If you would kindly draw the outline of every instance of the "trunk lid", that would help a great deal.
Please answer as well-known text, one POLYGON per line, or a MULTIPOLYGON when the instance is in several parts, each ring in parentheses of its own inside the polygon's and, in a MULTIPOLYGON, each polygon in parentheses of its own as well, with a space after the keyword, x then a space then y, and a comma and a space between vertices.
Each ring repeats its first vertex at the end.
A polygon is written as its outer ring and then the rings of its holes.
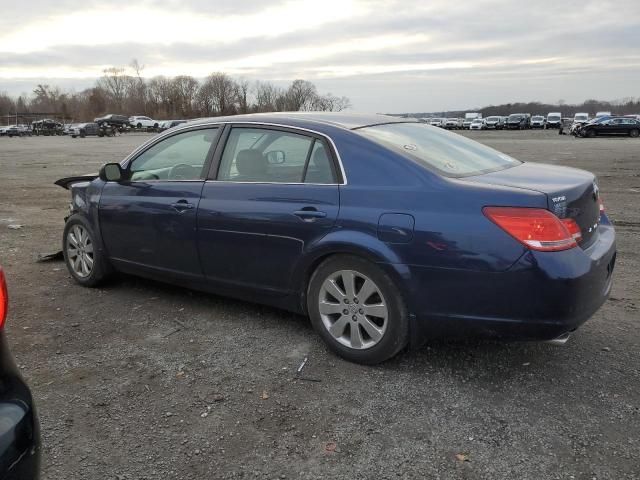
POLYGON ((547 197, 547 203, 548 209, 560 218, 573 218, 580 228, 582 236, 579 246, 584 249, 591 245, 597 239, 597 232, 600 221, 600 203, 598 186, 594 175, 584 170, 552 165, 533 163, 524 163, 515 167, 499 171, 466 178, 464 180, 472 182, 505 186, 519 188, 544 193, 547 197))

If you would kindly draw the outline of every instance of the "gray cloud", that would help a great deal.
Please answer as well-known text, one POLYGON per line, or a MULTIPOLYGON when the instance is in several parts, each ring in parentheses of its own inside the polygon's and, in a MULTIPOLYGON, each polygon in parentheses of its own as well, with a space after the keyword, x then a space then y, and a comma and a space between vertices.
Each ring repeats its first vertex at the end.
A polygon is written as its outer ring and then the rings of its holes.
MULTIPOLYGON (((506 0, 479 0, 473 3, 430 2, 425 10, 414 2, 398 1, 366 2, 373 7, 373 14, 280 35, 275 24, 269 37, 236 40, 228 38, 197 45, 187 38, 177 39, 168 45, 127 42, 94 47, 89 39, 78 39, 77 43, 25 54, 11 53, 0 56, 0 74, 11 69, 37 69, 45 80, 47 69, 55 66, 81 70, 98 65, 126 65, 134 58, 149 66, 211 62, 221 63, 293 48, 316 48, 339 42, 357 46, 361 40, 389 36, 427 35, 427 40, 368 51, 345 48, 341 51, 294 61, 278 61, 265 68, 247 67, 239 72, 248 78, 270 79, 282 82, 302 75, 335 94, 348 94, 357 108, 373 111, 406 110, 410 107, 421 110, 530 99, 580 101, 587 97, 614 98, 638 94, 636 86, 640 77, 640 3, 635 0, 617 0, 615 10, 608 1, 540 1, 527 5, 506 0), (446 68, 436 71, 421 69, 422 64, 447 64, 452 62, 469 62, 474 68, 446 68), (345 71, 356 67, 366 70, 377 65, 400 71, 364 75, 345 71), (556 59, 536 64, 540 59, 556 59)), ((253 14, 267 7, 262 0, 235 1, 174 0, 162 2, 141 2, 151 8, 167 8, 221 16, 253 14)), ((78 6, 77 1, 59 0, 54 3, 35 0, 28 12, 17 7, 9 7, 15 21, 0 20, 0 31, 16 31, 32 22, 78 6)), ((27 87, 29 80, 0 79, 0 91, 27 87)), ((78 88, 92 83, 91 79, 61 82, 78 88)), ((105 3, 85 0, 82 8, 91 8, 105 3)))

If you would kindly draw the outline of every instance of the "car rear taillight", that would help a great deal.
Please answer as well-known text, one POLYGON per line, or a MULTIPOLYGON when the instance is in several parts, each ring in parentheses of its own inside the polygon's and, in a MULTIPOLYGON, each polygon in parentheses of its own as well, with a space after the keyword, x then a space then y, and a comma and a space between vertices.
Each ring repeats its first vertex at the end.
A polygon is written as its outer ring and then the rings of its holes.
POLYGON ((565 226, 572 237, 576 242, 580 242, 582 239, 582 233, 580 228, 578 224, 574 220, 569 218, 564 218, 566 219, 562 219, 562 222, 565 226))
POLYGON ((569 249, 577 246, 576 240, 564 222, 548 210, 533 208, 509 207, 485 207, 482 212, 492 221, 506 232, 528 248, 540 251, 559 251, 569 249))
POLYGON ((7 315, 8 307, 8 293, 5 279, 4 274, 2 269, 0 267, 0 330, 4 327, 5 320, 7 315))

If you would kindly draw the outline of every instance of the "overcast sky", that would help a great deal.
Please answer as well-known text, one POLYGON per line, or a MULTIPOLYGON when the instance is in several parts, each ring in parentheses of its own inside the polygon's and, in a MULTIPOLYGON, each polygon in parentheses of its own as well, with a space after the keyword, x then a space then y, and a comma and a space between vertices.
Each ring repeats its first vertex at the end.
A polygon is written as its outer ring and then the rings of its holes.
POLYGON ((106 66, 127 66, 134 57, 145 66, 144 76, 188 74, 201 78, 214 71, 223 71, 240 78, 270 80, 282 85, 298 77, 313 81, 321 92, 349 96, 355 109, 370 112, 434 111, 528 100, 579 102, 589 98, 609 100, 640 95, 640 0, 523 1, 503 0, 448 1, 366 0, 165 0, 124 2, 83 0, 31 0, 27 2, 0 0, 0 90, 15 94, 30 92, 38 82, 79 90, 91 86, 106 66))

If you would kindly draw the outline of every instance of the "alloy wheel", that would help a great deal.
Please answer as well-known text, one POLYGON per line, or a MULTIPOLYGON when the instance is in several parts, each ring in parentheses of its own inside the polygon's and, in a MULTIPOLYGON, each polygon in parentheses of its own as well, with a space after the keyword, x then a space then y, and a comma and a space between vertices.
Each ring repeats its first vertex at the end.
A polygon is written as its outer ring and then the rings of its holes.
POLYGON ((66 244, 67 256, 69 264, 75 274, 82 279, 90 276, 94 265, 94 250, 90 235, 86 228, 79 224, 73 226, 69 231, 67 235, 66 244))
POLYGON ((382 340, 387 328, 389 309, 380 289, 370 278, 354 270, 340 270, 329 276, 323 283, 320 289, 318 302, 320 315, 324 326, 336 341, 349 348, 360 350, 371 348, 382 340))

